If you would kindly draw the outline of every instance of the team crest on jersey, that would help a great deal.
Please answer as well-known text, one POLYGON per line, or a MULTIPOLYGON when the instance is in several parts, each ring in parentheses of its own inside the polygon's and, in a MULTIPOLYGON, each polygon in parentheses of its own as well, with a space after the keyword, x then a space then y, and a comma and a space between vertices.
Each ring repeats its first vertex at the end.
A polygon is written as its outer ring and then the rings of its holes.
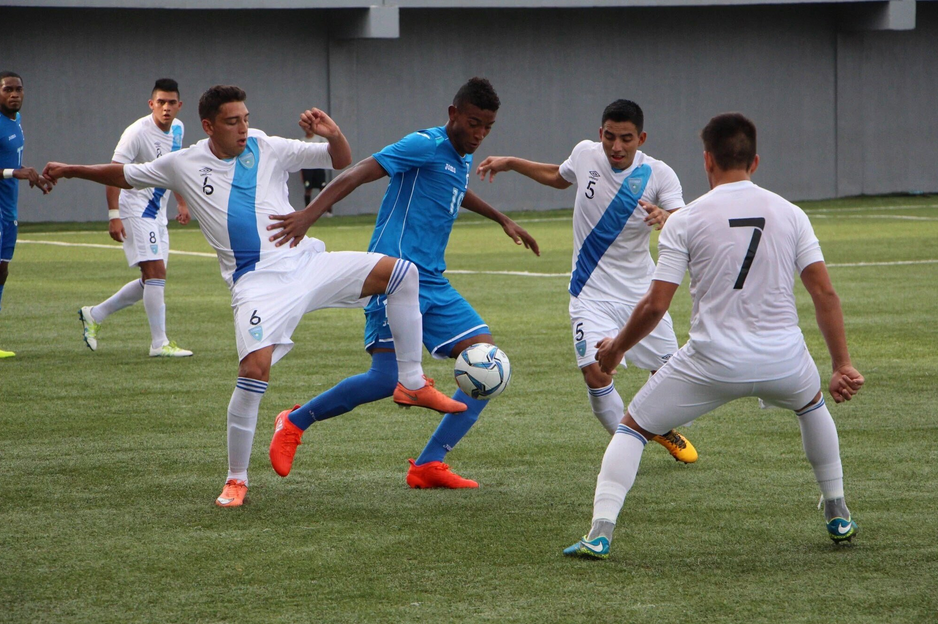
POLYGON ((633 194, 637 194, 641 190, 643 182, 642 177, 632 177, 627 180, 628 186, 630 190, 633 194))
POLYGON ((256 341, 261 341, 263 337, 263 330, 262 326, 257 326, 249 329, 249 333, 256 341))
POLYGON ((153 254, 157 254, 159 250, 159 249, 158 245, 151 245, 151 251, 153 254))
POLYGON ((581 340, 575 343, 575 347, 578 354, 581 357, 585 356, 587 343, 586 344, 586 340, 581 340))
POLYGON ((254 155, 252 151, 246 150, 238 157, 239 162, 247 169, 252 169, 256 163, 254 155))
POLYGON ((209 167, 204 167, 199 170, 200 175, 207 175, 213 172, 213 169, 209 167))

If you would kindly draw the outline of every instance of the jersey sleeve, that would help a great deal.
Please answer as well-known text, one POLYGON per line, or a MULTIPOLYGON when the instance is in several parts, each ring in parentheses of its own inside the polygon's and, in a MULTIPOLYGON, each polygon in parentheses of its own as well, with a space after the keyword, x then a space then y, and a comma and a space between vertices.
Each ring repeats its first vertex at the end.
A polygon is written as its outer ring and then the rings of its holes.
POLYGON ((689 256, 686 237, 686 219, 680 218, 681 212, 666 221, 658 241, 658 248, 659 254, 656 268, 653 278, 655 280, 678 284, 682 283, 689 264, 689 256))
POLYGON ((664 163, 659 161, 656 166, 655 171, 655 178, 657 179, 655 203, 661 208, 670 212, 685 206, 681 184, 676 174, 671 167, 664 163))
POLYGON ((794 207, 796 211, 797 239, 797 249, 795 259, 796 269, 799 274, 809 265, 824 260, 823 254, 820 247, 819 241, 814 232, 812 226, 808 217, 800 208, 794 207))
POLYGON ((438 143, 436 138, 429 134, 422 132, 414 132, 395 143, 387 146, 373 155, 378 164, 391 176, 422 166, 430 160, 436 152, 438 143))
POLYGON ((577 184, 576 167, 578 158, 583 149, 591 142, 589 141, 582 141, 575 146, 570 155, 559 167, 559 173, 561 177, 571 184, 577 184))
POLYGON ((125 129, 116 147, 111 161, 126 164, 134 163, 137 157, 138 151, 138 144, 137 139, 140 133, 136 131, 137 124, 134 124, 125 129))
POLYGON ((137 189, 148 188, 166 188, 178 192, 176 188, 175 162, 181 152, 174 152, 147 163, 135 164, 125 164, 123 171, 124 177, 128 184, 137 189))
POLYGON ((310 142, 273 136, 265 136, 266 141, 276 153, 285 170, 295 172, 304 169, 333 169, 332 158, 328 148, 329 144, 325 142, 310 142))

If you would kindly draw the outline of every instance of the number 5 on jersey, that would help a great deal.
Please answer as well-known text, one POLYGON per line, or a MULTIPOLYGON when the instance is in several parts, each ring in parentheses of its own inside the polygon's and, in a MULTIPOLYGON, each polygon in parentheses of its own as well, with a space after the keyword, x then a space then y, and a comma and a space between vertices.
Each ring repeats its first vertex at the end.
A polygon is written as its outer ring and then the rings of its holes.
POLYGON ((740 227, 753 227, 754 229, 750 243, 734 286, 733 289, 742 289, 747 277, 761 240, 762 232, 765 227, 765 218, 747 218, 729 219, 729 225, 731 228, 740 227))

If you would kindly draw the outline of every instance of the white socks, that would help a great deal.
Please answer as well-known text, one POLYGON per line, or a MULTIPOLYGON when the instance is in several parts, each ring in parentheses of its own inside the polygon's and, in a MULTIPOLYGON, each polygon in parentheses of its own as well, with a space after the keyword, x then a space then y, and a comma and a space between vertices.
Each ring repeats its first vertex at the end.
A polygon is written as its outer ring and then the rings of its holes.
POLYGON ((615 523, 626 496, 634 482, 646 441, 640 433, 624 425, 619 425, 608 446, 603 458, 601 470, 598 477, 594 500, 593 522, 604 521, 615 523))
POLYGON ((614 382, 603 388, 588 388, 590 404, 594 415, 610 435, 614 434, 625 413, 624 403, 617 391, 616 392, 614 382))
POLYGON ((227 479, 237 479, 242 480, 247 484, 247 473, 260 403, 268 384, 265 382, 243 377, 239 377, 228 407, 227 418, 228 458, 229 467, 227 479))
POLYGON ((398 369, 398 381, 406 388, 416 390, 422 388, 425 384, 421 362, 422 358, 422 318, 419 305, 419 280, 417 268, 408 261, 399 259, 396 263, 387 286, 387 303, 386 310, 388 322, 393 337, 398 369))
POLYGON ((143 301, 151 332, 151 348, 158 348, 169 342, 165 330, 165 305, 164 301, 165 279, 147 279, 144 284, 143 301))
POLYGON ((102 303, 93 307, 91 311, 91 315, 95 323, 101 323, 110 315, 122 309, 130 306, 141 300, 144 295, 144 285, 141 279, 136 279, 124 285, 124 286, 116 293, 102 303))
POLYGON ((830 500, 844 497, 842 464, 839 453, 839 441, 836 427, 823 398, 818 403, 808 407, 800 412, 796 412, 801 430, 803 446, 807 458, 813 469, 824 499, 830 500))

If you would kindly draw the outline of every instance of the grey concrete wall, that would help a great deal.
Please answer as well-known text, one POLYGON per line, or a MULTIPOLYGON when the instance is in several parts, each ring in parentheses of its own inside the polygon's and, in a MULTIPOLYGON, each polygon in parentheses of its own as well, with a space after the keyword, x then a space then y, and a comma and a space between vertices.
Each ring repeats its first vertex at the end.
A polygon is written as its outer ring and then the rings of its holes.
MULTIPOLYGON (((495 128, 476 156, 510 154, 559 163, 580 139, 597 137, 602 107, 619 96, 637 100, 646 111, 647 152, 670 163, 683 181, 687 200, 705 191, 698 131, 714 113, 737 109, 752 117, 760 128, 761 184, 796 200, 865 193, 938 190, 934 103, 938 96, 938 2, 918 3, 917 28, 911 31, 839 33, 838 7, 820 5, 654 8, 545 9, 400 9, 400 39, 330 40, 329 33, 347 14, 335 11, 154 11, 66 9, 0 9, 18 28, 2 64, 24 75, 27 91, 24 113, 28 163, 38 166, 51 159, 80 162, 106 162, 124 126, 145 113, 152 80, 165 74, 182 84, 187 145, 203 137, 196 114, 197 95, 211 83, 236 83, 248 90, 253 125, 271 133, 297 137, 296 114, 308 105, 327 105, 348 136, 357 160, 411 131, 446 122, 446 108, 458 86, 473 74, 490 77, 503 102, 495 128)), ((87 182, 67 181, 46 199, 25 190, 21 195, 21 220, 103 220, 103 190, 87 182)), ((489 186, 476 180, 470 186, 501 209, 544 209, 571 206, 574 191, 558 192, 508 173, 489 186)), ((374 183, 341 202, 339 213, 374 212, 380 201, 384 184, 374 183)), ((298 180, 290 187, 295 207, 301 204, 298 180)))

